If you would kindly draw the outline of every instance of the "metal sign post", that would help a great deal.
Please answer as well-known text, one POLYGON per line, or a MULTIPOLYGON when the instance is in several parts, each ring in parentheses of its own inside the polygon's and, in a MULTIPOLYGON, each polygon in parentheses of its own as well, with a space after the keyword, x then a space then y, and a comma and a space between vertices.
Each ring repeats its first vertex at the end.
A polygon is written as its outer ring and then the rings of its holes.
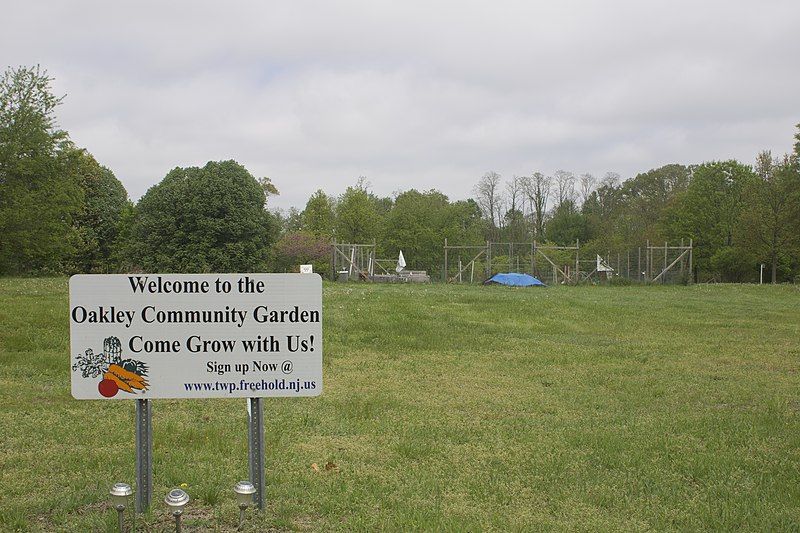
POLYGON ((250 479, 257 491, 253 494, 253 501, 259 510, 263 510, 265 506, 265 494, 266 490, 265 481, 264 456, 265 451, 262 397, 249 398, 250 404, 248 430, 249 458, 249 465, 250 479))
POLYGON ((136 513, 144 513, 149 508, 152 494, 152 436, 151 403, 146 399, 136 399, 136 427, 135 436, 136 458, 136 490, 135 509, 136 513))

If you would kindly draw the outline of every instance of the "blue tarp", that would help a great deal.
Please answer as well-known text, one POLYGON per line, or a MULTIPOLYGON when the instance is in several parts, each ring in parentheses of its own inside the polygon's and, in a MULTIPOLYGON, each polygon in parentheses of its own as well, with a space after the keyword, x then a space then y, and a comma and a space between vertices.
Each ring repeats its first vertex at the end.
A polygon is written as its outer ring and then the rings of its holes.
POLYGON ((529 286, 547 286, 536 278, 527 274, 513 273, 498 273, 484 282, 487 284, 492 283, 496 283, 509 286, 520 286, 524 287, 529 286))

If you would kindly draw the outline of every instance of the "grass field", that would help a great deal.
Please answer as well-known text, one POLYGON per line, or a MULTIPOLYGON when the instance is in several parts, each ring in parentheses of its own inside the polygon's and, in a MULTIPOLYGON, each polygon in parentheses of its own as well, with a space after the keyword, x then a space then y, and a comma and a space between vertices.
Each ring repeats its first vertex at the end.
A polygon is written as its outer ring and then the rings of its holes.
MULTIPOLYGON (((499 530, 643 531, 648 530, 800 530, 800 288, 787 286, 561 287, 535 290, 486 287, 337 284, 324 286, 325 393, 319 398, 266 400, 268 509, 260 516, 249 513, 248 530, 499 530)), ((67 279, 0 279, 0 530, 114 531, 116 517, 106 502, 111 483, 134 480, 134 403, 73 401, 69 389, 67 279)), ((184 518, 185 530, 234 530, 237 516, 231 486, 247 475, 245 400, 154 401, 154 506, 150 514, 137 519, 137 531, 162 531, 170 527, 162 498, 169 488, 185 483, 192 499, 184 518)))

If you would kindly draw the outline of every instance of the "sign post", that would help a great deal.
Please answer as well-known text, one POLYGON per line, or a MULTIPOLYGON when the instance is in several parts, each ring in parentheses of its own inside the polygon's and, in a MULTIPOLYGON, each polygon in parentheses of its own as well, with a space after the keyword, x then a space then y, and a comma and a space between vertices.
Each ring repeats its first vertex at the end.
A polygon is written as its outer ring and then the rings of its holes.
POLYGON ((253 495, 253 502, 259 510, 265 508, 266 496, 264 460, 265 449, 262 398, 250 398, 249 423, 248 432, 249 466, 250 481, 254 486, 256 491, 253 495))
POLYGON ((137 487, 135 503, 135 513, 145 513, 149 507, 152 496, 152 433, 151 402, 146 399, 136 399, 136 426, 135 437, 136 459, 136 483, 137 487))
POLYGON ((71 393, 75 399, 136 399, 136 512, 144 512, 150 505, 153 482, 151 399, 247 398, 249 408, 248 431, 250 480, 256 488, 254 503, 262 510, 265 506, 263 397, 312 397, 322 393, 322 318, 321 277, 316 274, 147 274, 139 275, 77 275, 70 278, 71 393))

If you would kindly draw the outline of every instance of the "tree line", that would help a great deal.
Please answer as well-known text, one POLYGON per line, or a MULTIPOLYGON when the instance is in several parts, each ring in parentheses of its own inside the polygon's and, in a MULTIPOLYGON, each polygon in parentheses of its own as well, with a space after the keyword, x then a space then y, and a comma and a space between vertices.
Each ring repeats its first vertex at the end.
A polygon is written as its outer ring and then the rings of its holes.
POLYGON ((598 183, 590 173, 577 176, 561 169, 550 176, 537 172, 503 182, 494 171, 484 175, 475 187, 476 199, 489 226, 489 239, 503 241, 537 240, 565 245, 579 240, 584 248, 601 255, 607 250, 625 252, 646 245, 691 240, 695 248, 695 274, 700 281, 743 282, 759 280, 759 264, 766 264, 771 282, 800 280, 800 133, 796 133, 793 153, 775 157, 768 151, 758 153, 754 167, 734 160, 708 162, 696 165, 671 164, 642 173, 622 182, 616 173, 607 173, 598 183))
POLYGON ((265 208, 267 195, 278 192, 268 179, 257 180, 243 167, 234 161, 210 162, 203 167, 175 168, 136 203, 131 202, 124 187, 111 170, 101 164, 86 150, 75 145, 57 123, 55 111, 63 99, 52 93, 52 78, 39 66, 7 69, 0 79, 0 275, 39 275, 144 271, 204 272, 213 271, 258 271, 264 269, 278 230, 275 218, 265 208))
POLYGON ((58 126, 54 112, 63 99, 52 94, 50 77, 40 67, 7 69, 0 80, 0 275, 41 275, 80 272, 126 272, 297 271, 298 264, 313 263, 317 272, 328 273, 332 240, 349 243, 376 243, 378 257, 393 258, 403 249, 408 268, 426 270, 435 275, 441 271, 444 238, 453 244, 479 245, 487 241, 571 244, 578 240, 587 252, 625 251, 645 244, 694 239, 696 273, 700 281, 755 281, 758 263, 767 263, 772 281, 800 281, 800 133, 795 135, 794 152, 775 158, 767 151, 757 155, 755 165, 720 160, 696 165, 671 164, 624 179, 611 171, 598 180, 592 175, 559 170, 550 175, 540 172, 504 179, 498 172, 488 172, 478 179, 470 199, 452 201, 439 190, 406 190, 384 197, 373 193, 365 176, 337 196, 318 189, 301 209, 269 210, 268 199, 279 191, 269 178, 257 178, 235 161, 210 162, 202 167, 175 168, 133 204, 120 181, 87 151, 76 146, 58 126))
POLYGON ((775 282, 800 280, 800 133, 795 134, 794 152, 775 158, 768 150, 757 154, 754 167, 734 160, 708 162, 695 165, 670 164, 644 172, 623 181, 618 173, 608 172, 599 181, 592 175, 559 170, 550 175, 537 172, 504 180, 498 172, 487 172, 476 182, 471 199, 451 203, 440 191, 407 191, 383 199, 371 193, 364 178, 337 198, 317 190, 302 211, 294 209, 278 216, 283 231, 275 252, 283 268, 291 268, 299 258, 326 263, 328 250, 323 244, 334 238, 351 243, 377 242, 379 256, 395 257, 402 248, 409 267, 438 274, 442 266, 442 246, 446 237, 451 244, 478 245, 487 242, 532 242, 567 245, 580 241, 583 255, 633 251, 646 245, 693 240, 696 278, 701 281, 750 282, 759 280, 759 264, 767 265, 766 279, 775 282), (299 253, 302 239, 318 244, 319 254, 299 253))

